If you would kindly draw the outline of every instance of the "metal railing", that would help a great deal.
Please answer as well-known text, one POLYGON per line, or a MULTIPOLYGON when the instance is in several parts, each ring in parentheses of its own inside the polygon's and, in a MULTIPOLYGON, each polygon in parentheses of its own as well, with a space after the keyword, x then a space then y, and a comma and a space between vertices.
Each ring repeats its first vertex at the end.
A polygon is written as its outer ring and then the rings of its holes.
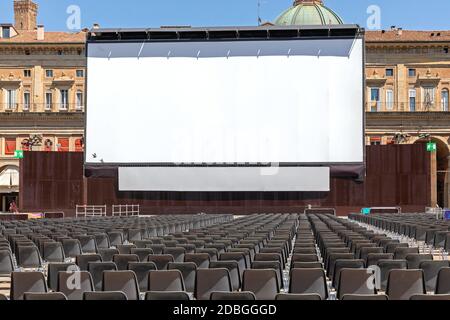
POLYGON ((366 112, 383 112, 387 111, 400 112, 449 112, 450 110, 448 104, 441 102, 428 103, 420 102, 413 103, 407 102, 394 102, 390 103, 384 102, 368 101, 370 102, 366 102, 366 112))
POLYGON ((0 103, 0 111, 3 112, 83 112, 85 108, 77 104, 53 103, 50 104, 46 103, 32 103, 28 104, 24 103, 13 103, 15 104, 7 103, 0 103))
POLYGON ((140 216, 140 205, 113 205, 112 208, 112 216, 127 216, 125 217, 132 216, 140 216))
POLYGON ((76 217, 94 217, 98 216, 102 217, 103 216, 107 216, 107 207, 106 205, 100 206, 102 205, 77 205, 76 208, 76 217))

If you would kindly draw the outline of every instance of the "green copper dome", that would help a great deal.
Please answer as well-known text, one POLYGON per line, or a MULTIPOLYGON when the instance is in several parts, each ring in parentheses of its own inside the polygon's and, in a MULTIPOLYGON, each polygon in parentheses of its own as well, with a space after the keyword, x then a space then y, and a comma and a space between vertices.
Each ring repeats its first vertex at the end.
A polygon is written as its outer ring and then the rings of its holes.
POLYGON ((343 20, 333 11, 325 6, 324 5, 322 0, 296 0, 293 6, 284 12, 275 20, 274 24, 279 26, 298 25, 331 25, 344 24, 343 20))

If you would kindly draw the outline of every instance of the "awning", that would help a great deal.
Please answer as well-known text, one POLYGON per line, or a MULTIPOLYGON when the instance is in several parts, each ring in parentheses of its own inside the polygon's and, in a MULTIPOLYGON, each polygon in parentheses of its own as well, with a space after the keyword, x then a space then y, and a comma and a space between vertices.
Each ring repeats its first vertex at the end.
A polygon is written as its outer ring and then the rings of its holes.
POLYGON ((5 166, 0 172, 0 192, 3 193, 11 193, 18 192, 19 188, 19 169, 15 166, 5 166))

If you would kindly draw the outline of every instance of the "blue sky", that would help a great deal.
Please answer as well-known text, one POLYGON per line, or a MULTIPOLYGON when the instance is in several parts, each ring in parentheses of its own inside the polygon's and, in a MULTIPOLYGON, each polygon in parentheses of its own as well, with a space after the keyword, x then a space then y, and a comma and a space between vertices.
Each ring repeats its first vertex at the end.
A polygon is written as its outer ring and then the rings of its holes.
MULTIPOLYGON (((66 22, 69 16, 66 11, 70 5, 78 5, 81 10, 81 27, 90 27, 96 22, 103 27, 158 27, 163 25, 220 26, 257 25, 257 6, 258 0, 129 0, 125 1, 115 0, 36 0, 40 7, 40 12, 38 22, 45 25, 47 30, 68 31, 66 22)), ((326 5, 334 9, 348 23, 357 23, 367 28, 367 7, 374 4, 379 6, 381 10, 381 28, 389 28, 392 24, 407 29, 425 30, 450 29, 450 1, 445 0, 325 0, 326 5)), ((293 0, 261 0, 261 16, 263 20, 274 20, 278 14, 293 4, 293 0)), ((0 22, 13 22, 13 0, 0 0, 0 22)))

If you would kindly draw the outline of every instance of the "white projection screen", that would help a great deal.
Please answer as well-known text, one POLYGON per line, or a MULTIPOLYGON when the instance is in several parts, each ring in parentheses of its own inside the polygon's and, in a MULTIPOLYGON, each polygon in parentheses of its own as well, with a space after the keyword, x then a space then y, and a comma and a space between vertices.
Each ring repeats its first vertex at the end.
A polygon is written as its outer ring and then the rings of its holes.
MULTIPOLYGON (((142 42, 88 42, 87 113, 86 122, 86 165, 115 165, 119 166, 119 184, 121 190, 148 191, 156 190, 187 191, 303 191, 302 182, 296 186, 295 180, 283 187, 279 180, 273 190, 270 182, 256 181, 243 187, 230 188, 230 183, 220 183, 227 174, 220 174, 203 187, 177 182, 177 167, 191 168, 201 174, 201 165, 228 167, 232 171, 234 166, 278 165, 282 167, 326 167, 323 175, 329 174, 329 165, 360 164, 364 162, 363 66, 364 54, 363 38, 268 40, 142 42), (159 183, 149 175, 144 176, 146 182, 133 185, 132 181, 139 179, 139 174, 133 173, 133 179, 129 179, 130 171, 124 168, 134 166, 174 168, 165 172, 168 177, 173 173, 173 187, 159 183), (120 179, 127 171, 128 179, 120 179)), ((328 182, 321 188, 314 184, 314 191, 323 191, 329 188, 328 182)), ((208 171, 208 177, 215 171, 208 171)))

